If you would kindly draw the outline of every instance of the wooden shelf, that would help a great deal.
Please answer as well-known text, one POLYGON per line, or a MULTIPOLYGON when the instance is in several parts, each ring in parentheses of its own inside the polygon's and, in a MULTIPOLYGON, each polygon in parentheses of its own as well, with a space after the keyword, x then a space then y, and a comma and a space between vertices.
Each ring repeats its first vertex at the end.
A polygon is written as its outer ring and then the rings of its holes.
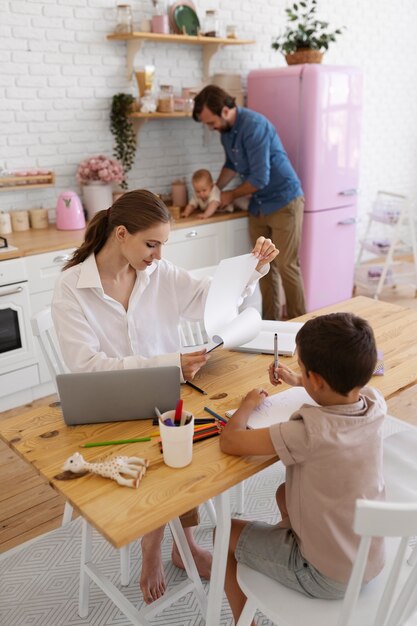
POLYGON ((192 112, 187 112, 177 111, 179 112, 165 113, 156 112, 154 113, 148 113, 136 112, 129 115, 130 119, 142 120, 155 119, 170 119, 185 118, 189 118, 192 116, 192 112))
MULTIPOLYGON (((184 119, 193 117, 191 112, 183 112, 161 113, 160 112, 150 113, 135 112, 129 115, 129 119, 133 122, 135 132, 138 133, 141 128, 147 121, 152 120, 184 119)), ((139 141, 137 139, 137 144, 139 141)))
POLYGON ((0 192, 4 191, 21 190, 50 187, 55 184, 54 172, 46 172, 45 174, 41 174, 29 176, 16 176, 0 177, 0 192))
POLYGON ((203 48, 203 79, 207 82, 209 75, 209 66, 212 56, 223 46, 230 46, 254 44, 255 40, 248 40, 229 38, 206 37, 200 35, 196 36, 173 34, 167 34, 134 32, 129 34, 111 34, 107 35, 107 39, 111 41, 126 41, 127 45, 127 76, 129 80, 132 77, 136 53, 140 50, 145 41, 149 41, 159 43, 169 43, 193 45, 201 45, 203 48))

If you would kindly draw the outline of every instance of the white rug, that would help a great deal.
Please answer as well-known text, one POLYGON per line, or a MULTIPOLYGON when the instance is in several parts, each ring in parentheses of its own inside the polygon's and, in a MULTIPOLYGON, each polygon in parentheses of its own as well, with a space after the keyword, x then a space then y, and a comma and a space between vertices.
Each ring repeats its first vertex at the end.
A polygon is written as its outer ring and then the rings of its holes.
MULTIPOLYGON (((0 555, 0 624, 7 626, 127 626, 131 624, 97 586, 91 583, 90 590, 90 612, 87 620, 78 617, 78 591, 81 524, 78 518, 66 526, 0 555)), ((245 519, 259 519, 274 524, 277 520, 277 510, 274 497, 277 486, 285 478, 282 463, 277 463, 245 482, 245 519)), ((139 609, 143 605, 137 582, 140 568, 140 548, 138 542, 133 545, 131 584, 127 587, 119 587, 119 553, 108 544, 97 532, 94 537, 93 559, 98 560, 106 574, 139 609)), ((194 595, 190 593, 151 620, 152 624, 163 626, 199 626, 204 624, 194 595)), ((170 560, 172 540, 168 530, 162 546, 168 589, 184 579, 185 574, 173 566, 170 560)), ((197 532, 197 541, 201 546, 212 548, 212 528, 202 507, 202 522, 197 532)), ((384 436, 409 428, 405 423, 393 418, 387 420, 384 436)), ((232 618, 228 603, 224 599, 220 626, 231 626, 232 618)), ((259 615, 258 626, 271 626, 272 622, 259 615)))
MULTIPOLYGON (((0 624, 6 626, 130 626, 131 622, 123 615, 95 584, 90 584, 90 611, 87 619, 81 619, 78 615, 78 596, 79 562, 81 538, 81 520, 77 519, 65 526, 0 555, 0 624)), ((282 463, 277 463, 245 482, 245 519, 259 519, 272 523, 277 522, 277 508, 275 502, 275 492, 278 485, 285 478, 282 463)), ((134 542, 131 554, 131 584, 127 587, 121 587, 119 553, 98 534, 94 533, 93 560, 97 560, 106 575, 139 610, 142 605, 142 598, 138 585, 140 566, 140 542, 134 542)), ((157 616, 148 621, 159 626, 199 626, 204 624, 194 593, 189 593, 157 616)), ((165 534, 162 550, 168 589, 185 579, 185 574, 170 563, 172 541, 171 534, 168 529, 165 534)), ((213 529, 202 506, 201 511, 202 521, 196 533, 197 543, 211 550, 213 529)), ((224 598, 220 626, 230 626, 232 622, 231 612, 224 598)), ((261 616, 258 623, 263 626, 271 626, 272 622, 261 616)))

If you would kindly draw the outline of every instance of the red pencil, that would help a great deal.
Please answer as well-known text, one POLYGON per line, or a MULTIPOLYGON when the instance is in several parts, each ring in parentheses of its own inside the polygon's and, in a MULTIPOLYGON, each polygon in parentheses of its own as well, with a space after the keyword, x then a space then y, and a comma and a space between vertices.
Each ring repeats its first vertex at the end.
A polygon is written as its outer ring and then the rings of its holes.
POLYGON ((176 407, 174 421, 175 424, 180 424, 182 414, 183 406, 183 400, 181 399, 179 399, 176 407))

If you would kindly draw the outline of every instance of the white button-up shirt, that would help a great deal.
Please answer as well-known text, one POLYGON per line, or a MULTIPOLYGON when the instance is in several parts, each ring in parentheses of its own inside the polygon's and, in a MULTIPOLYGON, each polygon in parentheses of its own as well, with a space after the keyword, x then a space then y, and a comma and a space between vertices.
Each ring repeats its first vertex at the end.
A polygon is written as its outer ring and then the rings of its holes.
MULTIPOLYGON (((180 367, 180 344, 179 323, 180 317, 195 320, 203 319, 204 308, 211 278, 195 279, 186 271, 163 259, 155 262, 144 271, 137 271, 137 278, 129 300, 127 312, 122 304, 104 293, 94 253, 83 262, 64 271, 56 282, 52 304, 52 315, 63 358, 69 370, 76 372, 176 365, 180 367)), ((269 269, 267 264, 261 273, 255 271, 242 296, 253 294, 256 283, 269 269)))

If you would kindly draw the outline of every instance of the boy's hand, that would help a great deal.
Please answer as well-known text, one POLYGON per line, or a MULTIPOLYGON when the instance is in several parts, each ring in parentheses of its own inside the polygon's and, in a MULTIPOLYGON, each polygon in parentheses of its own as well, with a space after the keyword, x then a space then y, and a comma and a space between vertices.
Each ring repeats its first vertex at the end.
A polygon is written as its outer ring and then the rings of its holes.
POLYGON ((261 388, 255 388, 248 393, 242 401, 240 406, 243 407, 251 412, 252 411, 263 402, 268 395, 267 391, 261 388))
POLYGON ((272 385, 277 386, 283 382, 289 385, 294 386, 302 386, 302 380, 300 375, 295 373, 289 368, 284 365, 280 364, 276 370, 274 366, 274 362, 272 362, 268 369, 269 375, 269 379, 272 385))

